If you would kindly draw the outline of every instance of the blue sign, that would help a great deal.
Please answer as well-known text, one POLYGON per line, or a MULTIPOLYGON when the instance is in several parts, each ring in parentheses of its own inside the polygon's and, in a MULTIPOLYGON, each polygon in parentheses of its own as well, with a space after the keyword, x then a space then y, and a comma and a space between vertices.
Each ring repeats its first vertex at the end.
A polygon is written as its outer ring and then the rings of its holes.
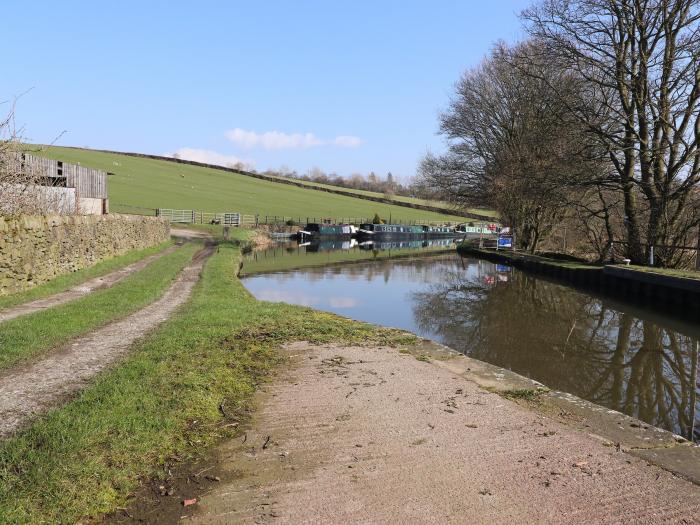
POLYGON ((496 271, 500 273, 506 273, 510 272, 511 268, 510 266, 498 264, 496 266, 496 271))
POLYGON ((501 248, 512 248, 512 237, 499 237, 498 240, 498 247, 501 248))

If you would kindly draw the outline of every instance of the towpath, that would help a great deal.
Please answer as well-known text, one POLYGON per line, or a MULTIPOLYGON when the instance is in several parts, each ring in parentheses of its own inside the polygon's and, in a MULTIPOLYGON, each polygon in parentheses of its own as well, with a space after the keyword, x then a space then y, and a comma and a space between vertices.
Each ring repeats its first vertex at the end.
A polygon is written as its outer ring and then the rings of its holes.
POLYGON ((253 523, 697 523, 700 515, 700 491, 698 486, 594 436, 490 392, 459 374, 449 363, 425 362, 391 348, 317 347, 298 342, 285 348, 291 364, 258 397, 259 408, 246 434, 224 444, 193 478, 200 481, 181 485, 172 496, 161 499, 143 518, 148 522, 172 522, 184 517, 187 523, 218 524, 253 523), (196 504, 182 508, 183 498, 197 498, 196 504))
POLYGON ((204 263, 215 249, 215 245, 208 245, 196 254, 190 264, 184 268, 178 277, 160 299, 123 319, 109 324, 89 334, 74 340, 67 345, 38 360, 27 363, 0 373, 0 437, 7 437, 23 426, 36 415, 62 403, 66 398, 85 387, 93 376, 125 355, 133 343, 170 317, 176 309, 187 300, 200 276, 204 263))

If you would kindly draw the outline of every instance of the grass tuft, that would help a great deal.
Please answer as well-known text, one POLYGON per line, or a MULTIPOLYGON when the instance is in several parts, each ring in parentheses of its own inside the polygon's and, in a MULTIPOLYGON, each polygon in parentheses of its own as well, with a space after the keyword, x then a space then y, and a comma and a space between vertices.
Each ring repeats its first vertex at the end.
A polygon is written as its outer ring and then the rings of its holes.
POLYGON ((535 401, 539 400, 540 396, 547 392, 548 389, 538 388, 536 389, 517 389, 507 390, 499 393, 505 398, 513 400, 520 399, 528 401, 535 401))

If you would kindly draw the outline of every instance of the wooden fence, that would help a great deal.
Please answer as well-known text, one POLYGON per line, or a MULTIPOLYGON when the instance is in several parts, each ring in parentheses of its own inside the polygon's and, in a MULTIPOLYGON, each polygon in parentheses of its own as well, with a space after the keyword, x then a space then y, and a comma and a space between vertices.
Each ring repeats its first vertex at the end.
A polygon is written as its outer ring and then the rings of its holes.
POLYGON ((160 208, 156 210, 156 216, 168 218, 171 223, 198 224, 218 224, 236 227, 255 226, 255 217, 251 215, 245 215, 235 212, 228 212, 214 213, 195 210, 181 210, 160 208))
MULTIPOLYGON (((195 224, 219 224, 240 227, 257 227, 261 225, 276 226, 303 226, 310 223, 335 224, 353 224, 358 225, 372 222, 372 218, 362 217, 333 217, 311 216, 284 216, 259 214, 255 215, 246 215, 235 212, 226 212, 214 213, 195 210, 183 210, 159 208, 155 210, 155 215, 168 218, 172 223, 195 224)), ((423 220, 393 220, 392 224, 413 225, 444 226, 452 227, 466 223, 462 222, 431 221, 423 220)), ((140 208, 136 213, 143 213, 146 208, 140 208)), ((478 231, 479 226, 475 226, 473 231, 478 231)))

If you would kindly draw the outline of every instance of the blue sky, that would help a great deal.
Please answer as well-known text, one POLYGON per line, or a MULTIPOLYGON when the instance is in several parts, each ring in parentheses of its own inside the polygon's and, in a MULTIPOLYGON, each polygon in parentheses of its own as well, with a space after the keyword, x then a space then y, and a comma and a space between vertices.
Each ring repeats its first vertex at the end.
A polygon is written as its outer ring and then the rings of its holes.
POLYGON ((27 2, 11 0, 3 5, 3 40, 17 52, 3 53, 0 100, 7 100, 32 88, 17 103, 17 121, 30 141, 46 143, 65 130, 57 144, 164 154, 178 152, 191 158, 224 162, 240 159, 262 169, 284 165, 303 173, 314 167, 344 175, 374 171, 382 175, 389 171, 402 178, 413 176, 418 161, 427 150, 440 151, 443 142, 436 134, 438 112, 446 106, 453 84, 464 70, 477 64, 497 40, 515 41, 523 36, 517 14, 532 0, 452 1, 365 1, 343 2, 300 1, 216 2, 211 1, 27 2))

